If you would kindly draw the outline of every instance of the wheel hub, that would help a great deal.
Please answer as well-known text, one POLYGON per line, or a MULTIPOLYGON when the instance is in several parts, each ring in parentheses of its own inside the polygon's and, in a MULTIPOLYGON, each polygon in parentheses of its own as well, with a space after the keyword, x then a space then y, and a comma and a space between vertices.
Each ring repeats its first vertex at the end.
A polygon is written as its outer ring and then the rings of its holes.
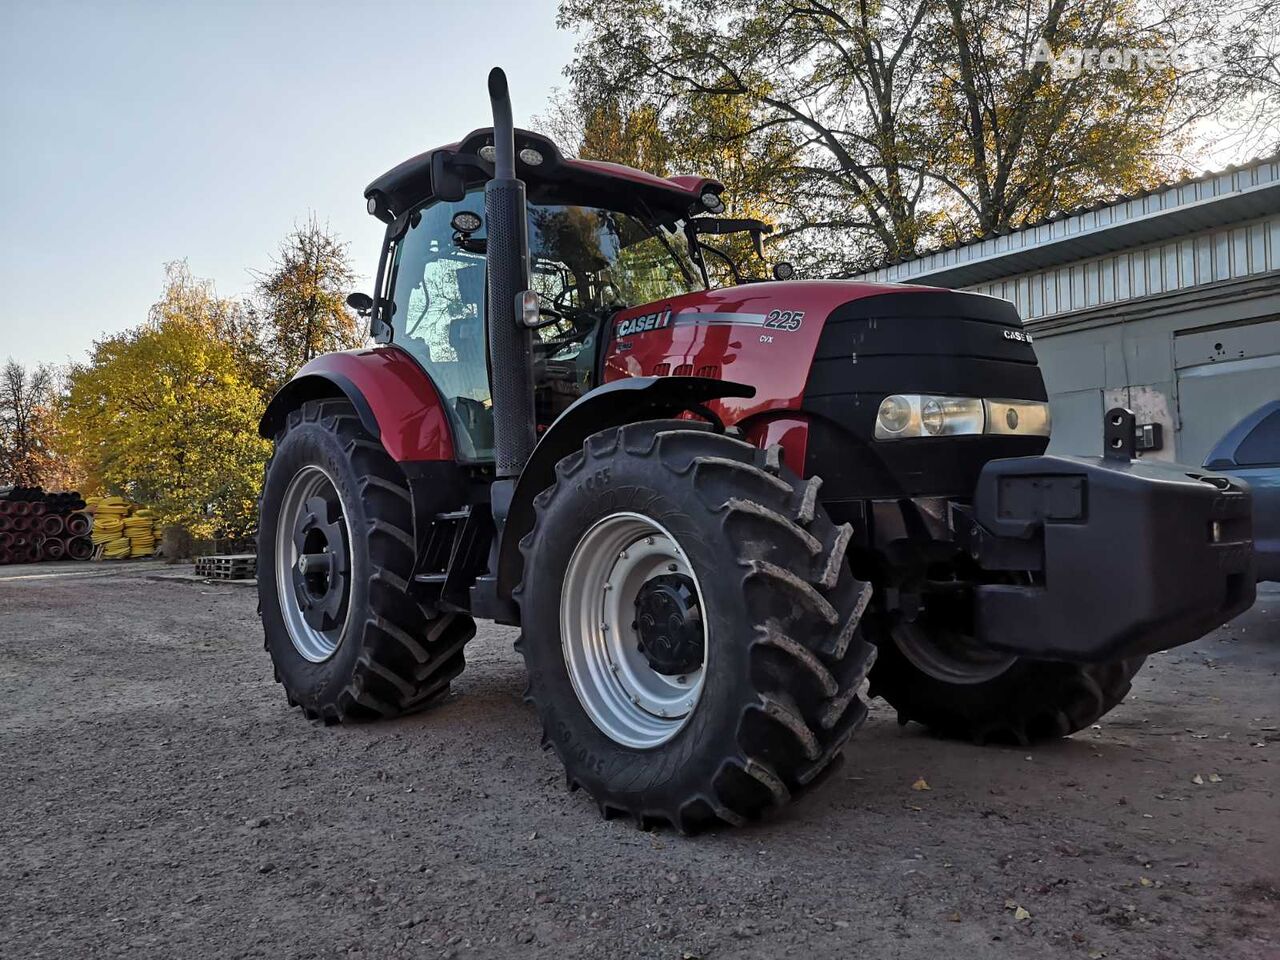
POLYGON ((667 675, 688 674, 701 666, 704 659, 704 639, 702 619, 695 586, 691 578, 683 574, 664 574, 646 581, 638 591, 635 602, 636 619, 633 625, 639 637, 639 648, 654 671, 667 675))
POLYGON ((348 613, 350 593, 350 545, 342 503, 332 480, 319 466, 306 466, 292 479, 283 497, 277 531, 275 565, 277 587, 282 614, 295 648, 307 660, 320 663, 332 656, 341 641, 348 613))
POLYGON ((619 512, 601 519, 583 534, 568 563, 561 592, 561 645, 568 673, 582 707, 599 729, 616 742, 637 749, 653 748, 675 737, 691 716, 702 691, 710 655, 703 625, 703 599, 695 570, 674 535, 649 517, 633 512, 619 512))
POLYGON ((295 595, 304 620, 316 630, 331 629, 338 621, 346 598, 347 554, 343 525, 340 518, 331 519, 336 505, 323 496, 314 496, 307 499, 296 517, 293 541, 298 556, 292 570, 295 595))

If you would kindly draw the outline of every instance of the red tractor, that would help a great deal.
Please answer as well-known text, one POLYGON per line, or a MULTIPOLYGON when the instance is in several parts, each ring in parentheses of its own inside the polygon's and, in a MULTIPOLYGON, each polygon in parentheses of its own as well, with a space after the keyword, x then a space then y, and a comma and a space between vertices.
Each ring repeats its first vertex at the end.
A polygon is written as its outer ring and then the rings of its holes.
POLYGON ((866 716, 862 687, 944 736, 1024 743, 1079 731, 1121 702, 1145 655, 1194 640, 1252 604, 1254 593, 1249 491, 1230 478, 1195 468, 1134 460, 1134 417, 1124 409, 1107 413, 1105 458, 1045 456, 1051 417, 1031 340, 1009 302, 950 290, 836 281, 748 281, 712 290, 705 256, 733 259, 702 238, 745 230, 759 239, 763 223, 724 219, 719 183, 567 158, 544 136, 513 129, 505 76, 497 69, 488 78, 495 125, 394 167, 365 190, 370 212, 388 225, 373 296, 352 295, 379 346, 314 359, 270 403, 260 429, 276 444, 262 490, 258 572, 266 645, 290 702, 324 723, 395 717, 432 704, 461 671, 476 617, 519 626, 531 700, 572 787, 585 787, 604 811, 687 829, 752 820, 816 783, 866 716))

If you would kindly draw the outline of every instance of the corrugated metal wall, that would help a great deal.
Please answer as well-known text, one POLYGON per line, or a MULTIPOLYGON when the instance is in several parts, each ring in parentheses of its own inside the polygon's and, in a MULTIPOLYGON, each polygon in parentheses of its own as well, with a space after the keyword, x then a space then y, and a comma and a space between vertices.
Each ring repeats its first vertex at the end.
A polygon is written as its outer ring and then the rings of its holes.
MULTIPOLYGON (((1083 236, 1099 229, 1139 220, 1164 211, 1259 187, 1280 181, 1280 159, 1273 159, 1213 175, 1205 178, 1091 210, 1071 214, 1039 225, 875 270, 858 278, 880 282, 910 282, 942 268, 957 266, 1075 236, 1083 236)), ((1228 254, 1219 259, 1231 269, 1238 270, 1228 254)), ((1249 264, 1247 249, 1242 256, 1234 254, 1234 260, 1249 264)), ((1243 276, 1258 270, 1245 267, 1246 272, 1232 272, 1230 276, 1243 276)), ((1055 295, 1064 289, 1062 285, 1054 283, 1055 295)), ((1162 251, 1160 275, 1164 276, 1164 255, 1162 251)), ((1173 259, 1181 259, 1180 251, 1173 259)))
POLYGON ((1280 214, 1249 223, 1215 229, 1167 242, 966 288, 1013 301, 1025 320, 1036 320, 1081 310, 1268 272, 1280 268, 1280 214))

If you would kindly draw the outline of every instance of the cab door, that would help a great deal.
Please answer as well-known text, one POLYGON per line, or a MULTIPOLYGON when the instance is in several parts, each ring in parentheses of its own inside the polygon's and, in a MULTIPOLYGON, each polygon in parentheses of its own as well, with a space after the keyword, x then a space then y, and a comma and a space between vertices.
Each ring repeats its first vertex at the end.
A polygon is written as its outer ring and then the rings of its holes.
POLYGON ((456 451, 462 460, 483 462, 493 460, 492 400, 487 366, 484 311, 486 266, 484 254, 466 250, 454 242, 450 221, 458 211, 469 210, 484 216, 484 192, 474 190, 458 202, 433 202, 412 214, 407 228, 392 253, 389 283, 391 342, 408 353, 424 368, 442 397, 453 427, 456 451))

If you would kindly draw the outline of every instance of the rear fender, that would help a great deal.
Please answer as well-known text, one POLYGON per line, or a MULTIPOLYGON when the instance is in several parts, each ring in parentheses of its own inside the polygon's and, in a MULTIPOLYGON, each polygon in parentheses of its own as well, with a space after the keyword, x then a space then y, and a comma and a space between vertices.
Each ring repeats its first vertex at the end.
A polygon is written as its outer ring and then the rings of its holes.
POLYGON ((372 349, 325 354, 307 363, 270 401, 258 427, 261 435, 271 440, 283 427, 289 412, 310 400, 332 397, 345 397, 352 403, 366 431, 378 440, 396 462, 453 461, 455 457, 450 424, 443 402, 430 378, 406 352, 395 346, 383 346, 372 349))
POLYGON ((523 562, 518 543, 534 527, 534 497, 554 482, 556 464, 565 457, 579 450, 587 437, 605 429, 642 421, 671 418, 716 399, 727 397, 751 398, 756 390, 750 385, 710 378, 665 376, 628 378, 607 383, 582 396, 561 414, 542 435, 516 483, 505 512, 495 498, 495 514, 504 515, 497 567, 497 589, 501 598, 509 598, 522 577, 523 562))

